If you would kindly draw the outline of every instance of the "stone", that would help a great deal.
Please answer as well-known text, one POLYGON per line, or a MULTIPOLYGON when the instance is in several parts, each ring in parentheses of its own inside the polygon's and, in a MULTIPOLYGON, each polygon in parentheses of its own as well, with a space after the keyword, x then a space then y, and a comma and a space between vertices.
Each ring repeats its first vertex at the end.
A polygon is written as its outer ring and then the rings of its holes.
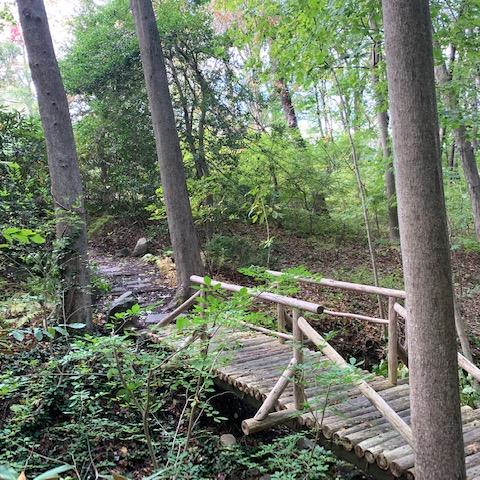
POLYGON ((112 302, 109 309, 107 313, 107 321, 112 317, 114 317, 116 313, 120 313, 125 311, 129 309, 139 301, 132 291, 126 291, 112 302))
POLYGON ((137 242, 132 254, 133 257, 143 257, 148 252, 149 244, 148 240, 144 237, 141 237, 137 242))
POLYGON ((116 252, 115 255, 117 257, 124 257, 128 256, 130 252, 128 248, 124 247, 116 252))
POLYGON ((230 447, 236 444, 237 442, 235 436, 231 434, 222 434, 220 437, 220 444, 225 447, 230 447))

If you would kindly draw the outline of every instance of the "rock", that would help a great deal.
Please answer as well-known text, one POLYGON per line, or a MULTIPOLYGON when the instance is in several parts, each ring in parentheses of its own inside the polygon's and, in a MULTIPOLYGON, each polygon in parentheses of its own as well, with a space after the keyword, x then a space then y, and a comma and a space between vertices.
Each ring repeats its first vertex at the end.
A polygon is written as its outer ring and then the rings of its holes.
POLYGON ((148 252, 149 244, 146 238, 142 236, 137 242, 132 254, 133 257, 142 257, 148 252))
POLYGON ((114 317, 116 313, 120 313, 125 311, 129 309, 138 302, 138 300, 132 291, 126 291, 112 302, 109 309, 107 313, 107 321, 112 317, 114 317))
POLYGON ((236 444, 237 442, 235 436, 231 434, 224 434, 220 436, 220 444, 225 447, 230 447, 236 444))
POLYGON ((116 252, 115 255, 117 257, 124 257, 128 256, 130 252, 128 248, 124 247, 116 252))

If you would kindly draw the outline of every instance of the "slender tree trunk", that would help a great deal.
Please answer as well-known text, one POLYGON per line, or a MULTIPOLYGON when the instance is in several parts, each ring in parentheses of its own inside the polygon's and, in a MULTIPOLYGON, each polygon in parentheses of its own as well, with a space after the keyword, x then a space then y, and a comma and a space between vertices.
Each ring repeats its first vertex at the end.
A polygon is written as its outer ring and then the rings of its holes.
POLYGON ((87 238, 82 184, 79 170, 71 120, 67 100, 53 46, 43 0, 18 0, 17 4, 32 77, 36 89, 40 114, 46 141, 51 187, 56 216, 56 237, 66 242, 65 254, 61 261, 62 289, 62 312, 65 322, 79 322, 91 327, 91 301, 87 251, 87 238))
MULTIPOLYGON (((398 242, 400 237, 399 234, 398 213, 396 205, 396 201, 395 180, 391 149, 389 144, 388 125, 388 115, 384 103, 377 92, 378 84, 377 66, 380 60, 380 55, 378 42, 374 42, 372 48, 372 68, 371 77, 376 104, 376 117, 379 134, 379 141, 383 156, 386 163, 384 178, 388 217, 389 233, 390 240, 398 242)), ((379 30, 372 16, 370 17, 370 26, 375 30, 379 30)))
POLYGON ((151 0, 131 0, 131 8, 133 13, 139 44, 155 137, 157 153, 159 163, 170 236, 174 253, 177 279, 177 289, 176 300, 180 301, 188 295, 190 290, 190 275, 195 274, 202 274, 204 270, 201 259, 199 244, 193 221, 179 141, 169 89, 163 54, 151 0))
POLYGON ((409 313, 408 332, 409 365, 411 392, 412 428, 415 441, 415 479, 420 480, 449 480, 466 479, 460 408, 452 278, 439 146, 434 77, 430 14, 428 0, 409 1, 403 0, 382 0, 383 9, 390 108, 393 122, 393 139, 402 255, 406 290, 406 302, 409 313))
POLYGON ((287 126, 292 129, 298 129, 298 123, 296 114, 295 109, 293 104, 288 86, 284 79, 277 79, 275 82, 275 88, 279 96, 281 105, 284 115, 287 126))
MULTIPOLYGON (((454 128, 454 144, 459 150, 461 162, 469 192, 476 236, 480 241, 480 177, 476 161, 474 148, 467 136, 466 128, 462 119, 458 119, 458 126, 454 128)), ((435 68, 436 79, 439 84, 444 87, 448 86, 452 79, 450 74, 447 69, 446 65, 443 63, 435 68)), ((444 100, 447 107, 452 113, 458 113, 458 101, 453 91, 446 89, 444 96, 444 100)), ((452 146, 452 149, 456 147, 452 146)))

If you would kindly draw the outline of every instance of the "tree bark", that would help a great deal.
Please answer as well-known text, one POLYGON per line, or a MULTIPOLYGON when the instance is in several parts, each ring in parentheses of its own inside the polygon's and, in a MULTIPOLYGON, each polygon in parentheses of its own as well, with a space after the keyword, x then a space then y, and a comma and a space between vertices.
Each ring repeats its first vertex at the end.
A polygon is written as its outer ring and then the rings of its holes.
MULTIPOLYGON (((400 237, 399 234, 398 213, 396 205, 395 179, 391 149, 389 144, 388 125, 388 115, 386 110, 383 106, 383 103, 376 90, 378 85, 377 66, 380 60, 379 43, 375 41, 372 46, 372 66, 371 77, 374 93, 376 105, 376 116, 381 150, 386 163, 384 178, 388 217, 389 233, 390 241, 398 242, 400 237)), ((374 30, 378 30, 375 20, 371 16, 369 20, 370 25, 374 30)))
POLYGON ((296 113, 292 101, 289 89, 284 79, 276 79, 275 82, 275 88, 279 96, 282 108, 287 126, 292 129, 298 129, 298 123, 296 113))
POLYGON ((406 301, 411 321, 407 324, 411 394, 412 426, 415 442, 415 479, 420 480, 447 480, 466 479, 460 409, 452 279, 439 147, 437 114, 435 92, 430 12, 428 0, 409 1, 403 0, 382 0, 383 7, 389 98, 393 124, 393 138, 402 256, 406 290, 406 301))
POLYGON ((153 125, 158 159, 159 163, 170 236, 175 259, 177 282, 176 301, 185 300, 190 295, 190 276, 193 274, 202 275, 204 270, 200 254, 199 242, 194 226, 179 141, 169 89, 164 59, 161 44, 151 0, 130 0, 136 27, 153 125))
MULTIPOLYGON (((471 202, 476 237, 480 242, 480 177, 476 161, 474 148, 467 136, 466 128, 462 119, 458 119, 458 126, 454 128, 454 142, 452 149, 453 153, 455 146, 458 148, 471 202)), ((452 79, 450 74, 447 69, 446 65, 443 63, 435 68, 435 72, 437 81, 441 86, 446 87, 452 79)), ((458 101, 453 91, 447 89, 443 97, 447 107, 453 114, 458 114, 458 101)), ((454 153, 452 155, 454 165, 454 153)))
POLYGON ((18 0, 17 4, 32 77, 36 90, 41 119, 46 141, 49 171, 56 218, 56 237, 66 243, 61 261, 62 293, 61 292, 62 314, 66 323, 84 323, 91 328, 91 299, 87 252, 87 239, 83 191, 68 104, 53 46, 43 0, 18 0))

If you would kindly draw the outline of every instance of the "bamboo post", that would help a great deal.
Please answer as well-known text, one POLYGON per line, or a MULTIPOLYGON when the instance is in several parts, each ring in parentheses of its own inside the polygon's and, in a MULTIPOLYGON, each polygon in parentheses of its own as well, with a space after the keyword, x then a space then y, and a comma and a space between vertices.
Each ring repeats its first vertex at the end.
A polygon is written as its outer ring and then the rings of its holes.
MULTIPOLYGON (((286 332, 286 324, 285 311, 285 307, 277 302, 277 330, 280 332, 286 332)), ((285 343, 285 339, 281 337, 279 337, 279 342, 281 343, 285 343)))
POLYGON ((388 360, 387 358, 388 366, 388 378, 392 385, 397 385, 398 363, 398 337, 397 314, 394 307, 396 299, 393 297, 389 297, 388 306, 388 360))
MULTIPOLYGON (((360 377, 352 382, 371 403, 389 422, 412 447, 413 445, 413 437, 411 429, 404 421, 372 387, 360 377)), ((349 365, 337 351, 302 317, 297 320, 298 326, 307 337, 332 361, 340 367, 347 368, 349 365)))
POLYGON ((253 417, 255 421, 260 421, 265 419, 270 412, 274 407, 283 392, 288 384, 295 374, 295 368, 297 363, 295 358, 292 358, 289 364, 278 380, 275 385, 270 392, 260 408, 257 412, 255 416, 253 417))
POLYGON ((294 359, 296 363, 297 370, 294 376, 293 382, 294 400, 295 408, 298 410, 302 410, 306 401, 305 392, 303 383, 305 379, 301 370, 303 363, 303 335, 298 323, 300 316, 300 311, 296 308, 294 308, 292 317, 293 323, 293 335, 294 341, 293 343, 294 359))

